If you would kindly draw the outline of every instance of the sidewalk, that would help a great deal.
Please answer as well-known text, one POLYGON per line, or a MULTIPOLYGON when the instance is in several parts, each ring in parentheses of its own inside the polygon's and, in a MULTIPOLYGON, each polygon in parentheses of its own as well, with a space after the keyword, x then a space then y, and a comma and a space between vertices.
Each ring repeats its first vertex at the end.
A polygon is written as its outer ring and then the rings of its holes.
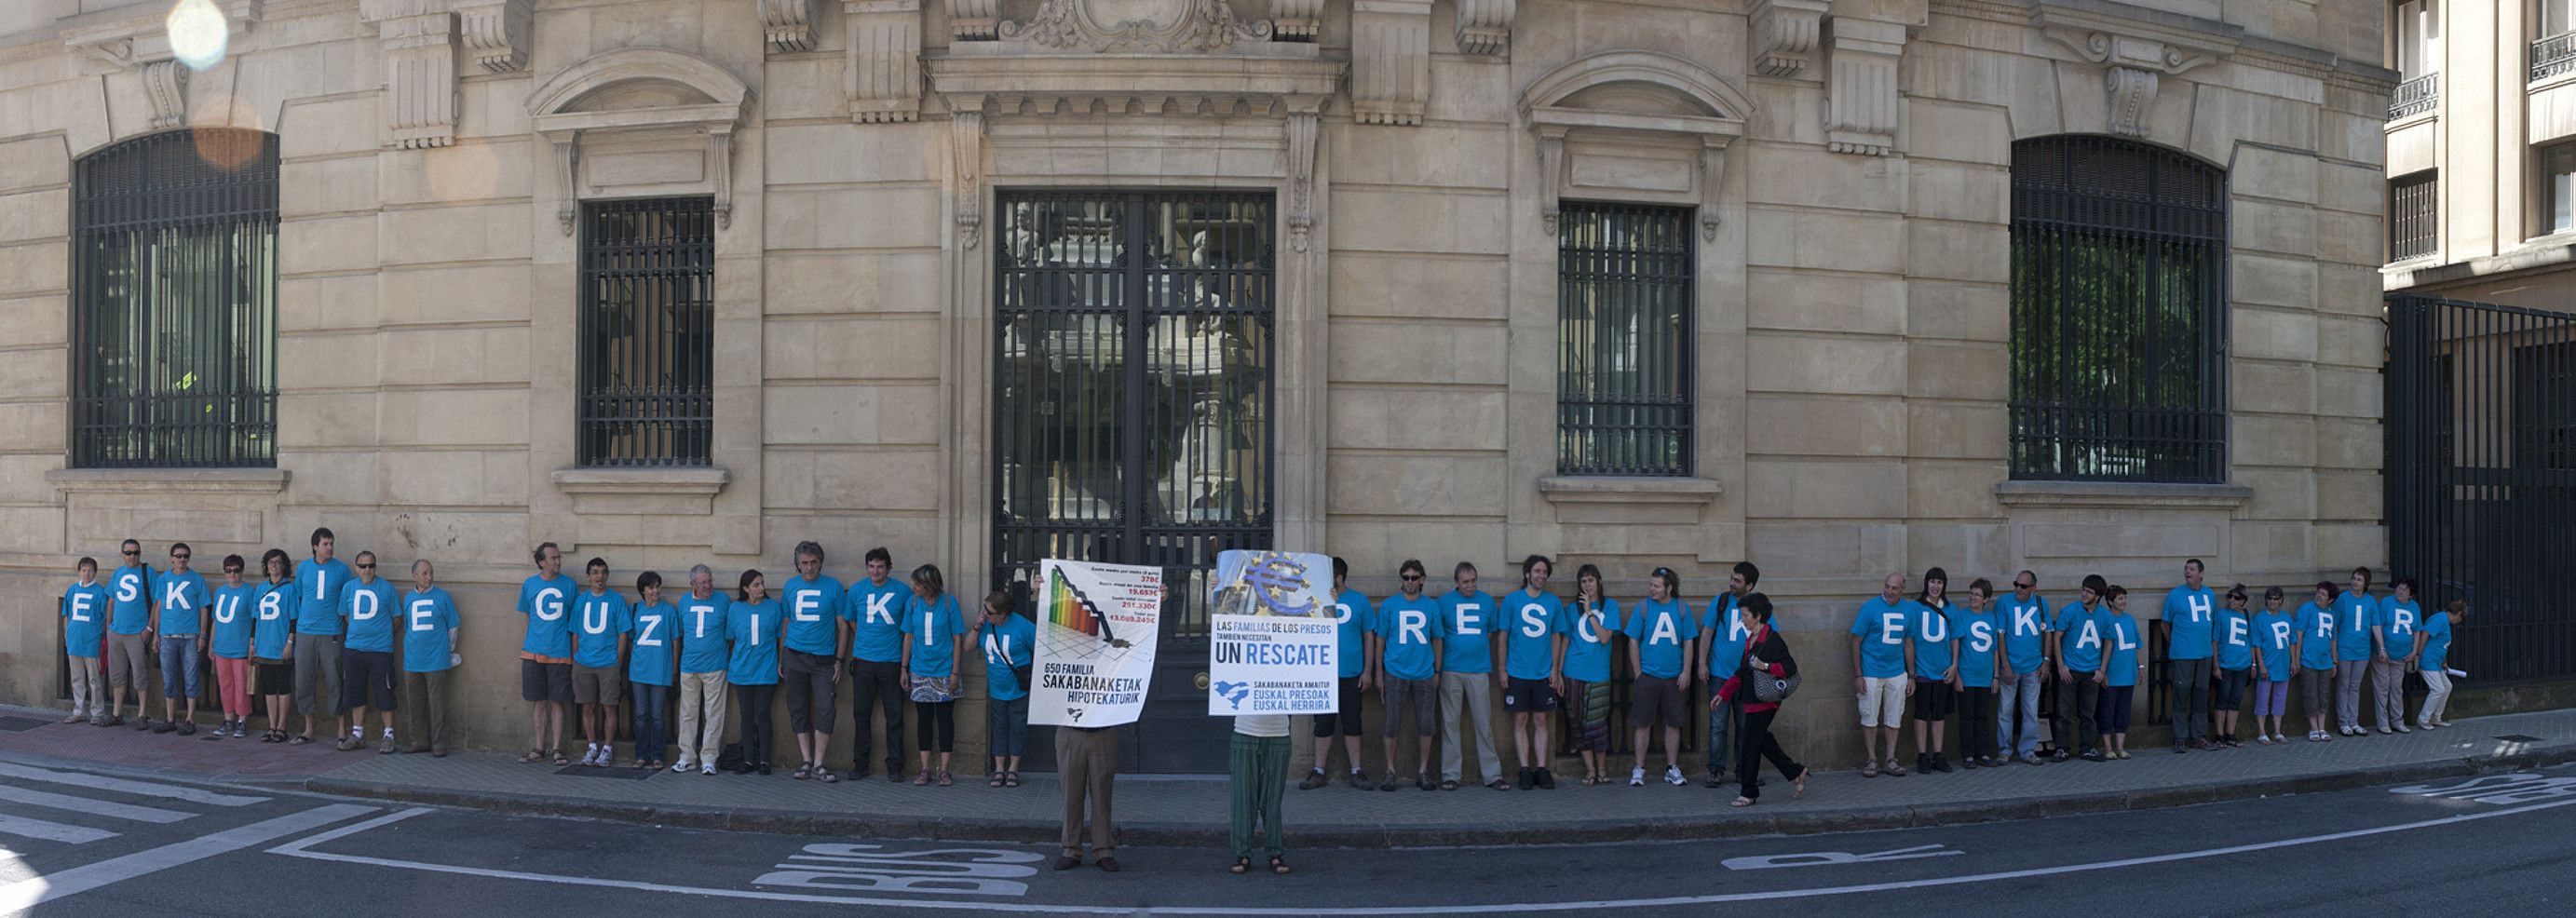
MULTIPOLYGON (((2143 749, 2127 762, 2082 762, 1864 779, 1854 771, 1817 772, 1804 799, 1790 800, 1786 781, 1771 779, 1759 807, 1729 808, 1735 792, 1699 786, 1584 787, 1564 780, 1554 792, 1499 792, 1472 787, 1450 792, 1352 790, 1339 784, 1313 791, 1286 790, 1285 820, 1296 845, 1334 847, 1562 843, 1649 838, 1705 838, 1909 827, 2168 806, 2539 767, 2576 760, 2576 708, 2460 720, 2455 728, 2398 735, 2175 755, 2166 748, 2143 749)), ((877 779, 829 784, 772 777, 656 773, 639 779, 632 770, 522 765, 503 753, 461 753, 447 757, 318 751, 227 739, 216 742, 50 723, 23 731, 0 731, 0 750, 177 772, 195 769, 260 782, 302 775, 308 791, 392 800, 718 829, 855 836, 1052 842, 1062 813, 1058 786, 1047 777, 1027 777, 1020 789, 993 789, 962 775, 954 788, 921 788, 877 779)), ((1224 843, 1228 789, 1222 778, 1121 777, 1116 795, 1121 837, 1125 844, 1200 846, 1224 843)))

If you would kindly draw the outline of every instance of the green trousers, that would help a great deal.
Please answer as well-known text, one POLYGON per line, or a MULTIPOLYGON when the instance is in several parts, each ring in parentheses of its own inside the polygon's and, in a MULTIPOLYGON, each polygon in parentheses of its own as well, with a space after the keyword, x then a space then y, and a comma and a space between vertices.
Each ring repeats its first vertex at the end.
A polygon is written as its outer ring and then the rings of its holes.
POLYGON ((1269 858, 1285 856, 1281 810, 1292 737, 1255 737, 1238 733, 1232 734, 1229 752, 1230 795, 1230 842, 1236 858, 1251 858, 1253 833, 1258 825, 1269 858))

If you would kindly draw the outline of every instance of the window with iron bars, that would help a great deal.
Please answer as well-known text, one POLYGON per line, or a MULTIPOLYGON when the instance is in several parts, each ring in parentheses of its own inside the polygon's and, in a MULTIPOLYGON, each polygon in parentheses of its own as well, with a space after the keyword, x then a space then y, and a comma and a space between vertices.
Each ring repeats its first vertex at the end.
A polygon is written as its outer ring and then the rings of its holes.
POLYGON ((2063 135, 2015 142, 2012 173, 2010 473, 2014 479, 2216 483, 2226 478, 2225 348, 2226 189, 2222 173, 2180 153, 2116 138, 2063 135))
POLYGON ((582 298, 579 337, 579 463, 591 467, 702 466, 710 464, 712 435, 712 304, 714 214, 711 198, 695 197, 594 202, 584 204, 582 219, 582 298))
POLYGON ((1693 321, 1695 251, 1690 208, 1567 202, 1560 215, 1558 406, 1559 473, 1571 475, 1685 476, 1692 474, 1694 368, 1693 321))
POLYGON ((75 467, 273 467, 276 454, 275 318, 278 158, 275 135, 246 130, 202 129, 152 134, 116 144, 81 160, 76 168, 70 378, 71 465, 75 467))
POLYGON ((2397 262, 2438 252, 2438 172, 2427 170, 2390 181, 2389 227, 2390 260, 2397 262))

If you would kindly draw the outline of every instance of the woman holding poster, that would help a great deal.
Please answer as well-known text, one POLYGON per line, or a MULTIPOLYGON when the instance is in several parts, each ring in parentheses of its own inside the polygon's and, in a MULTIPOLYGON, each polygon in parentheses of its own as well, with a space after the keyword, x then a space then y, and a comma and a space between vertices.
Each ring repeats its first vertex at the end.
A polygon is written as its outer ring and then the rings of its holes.
POLYGON ((1230 800, 1230 843, 1236 858, 1229 871, 1238 874, 1247 873, 1251 864, 1253 832, 1260 830, 1269 868, 1276 876, 1291 873, 1284 859, 1284 833, 1281 816, 1287 760, 1291 744, 1291 717, 1284 714, 1236 715, 1229 750, 1230 800))

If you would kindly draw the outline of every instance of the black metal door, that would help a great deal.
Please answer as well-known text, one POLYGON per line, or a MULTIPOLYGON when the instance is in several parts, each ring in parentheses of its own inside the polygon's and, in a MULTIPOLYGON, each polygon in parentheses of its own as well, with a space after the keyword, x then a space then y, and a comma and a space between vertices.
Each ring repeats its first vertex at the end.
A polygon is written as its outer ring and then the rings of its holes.
MULTIPOLYGON (((1141 722, 1123 732, 1122 768, 1142 772, 1223 772, 1229 722, 1206 715, 1198 680, 1207 660, 1207 580, 1221 550, 1270 547, 1273 523, 1273 241, 1271 200, 1265 193, 1002 192, 997 205, 993 414, 994 580, 1024 600, 1042 558, 1160 566, 1172 591, 1163 608, 1157 671, 1141 722)), ((1033 730, 1028 767, 1051 768, 1052 731, 1033 730)))

